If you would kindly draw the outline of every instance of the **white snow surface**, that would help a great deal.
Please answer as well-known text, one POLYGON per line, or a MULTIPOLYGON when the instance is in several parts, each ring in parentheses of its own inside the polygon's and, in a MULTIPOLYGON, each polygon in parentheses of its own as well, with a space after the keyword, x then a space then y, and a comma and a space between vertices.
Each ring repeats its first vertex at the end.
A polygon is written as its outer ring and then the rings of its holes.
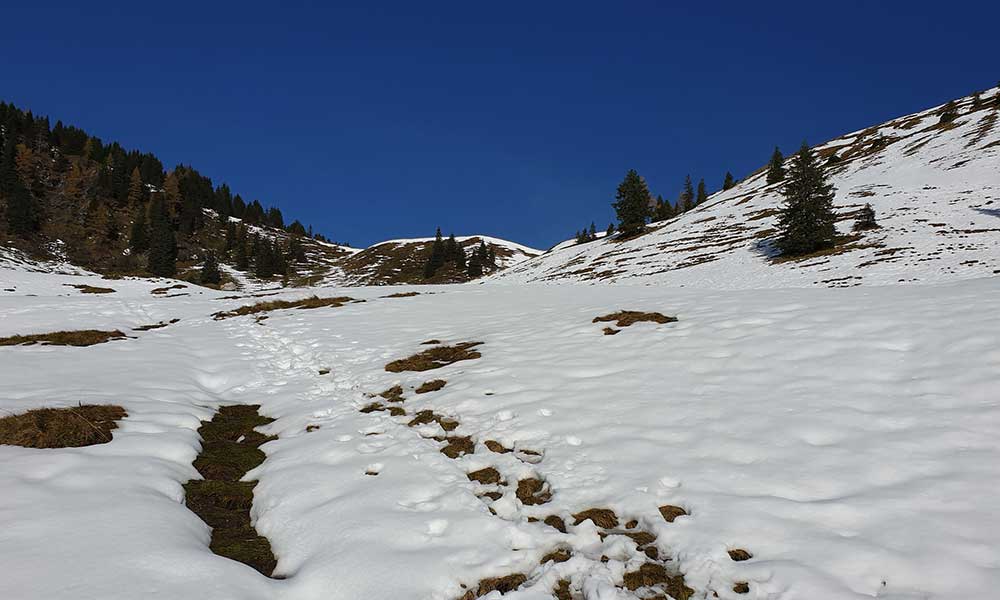
POLYGON ((88 347, 0 347, 0 413, 83 403, 119 403, 129 411, 109 444, 71 449, 0 448, 0 598, 22 600, 170 598, 291 600, 379 598, 456 599, 483 577, 522 572, 530 579, 504 600, 550 598, 554 582, 565 577, 586 600, 639 597, 620 588, 623 574, 645 560, 632 541, 618 534, 602 539, 589 521, 560 532, 529 519, 605 506, 657 536, 658 551, 684 573, 697 598, 817 600, 991 598, 1000 584, 1000 278, 909 286, 719 290, 642 286, 421 285, 419 297, 384 298, 397 287, 293 290, 265 298, 347 295, 368 301, 335 308, 277 311, 259 325, 250 316, 214 321, 210 313, 257 301, 193 287, 160 297, 149 292, 165 282, 109 280, 4 268, 0 296, 0 335, 84 328, 120 328, 134 338, 88 347), (260 429, 279 438, 262 446, 268 458, 247 477, 258 479, 252 512, 257 529, 273 544, 281 581, 209 552, 209 528, 184 506, 182 482, 200 477, 191 464, 199 449, 198 427, 219 405, 256 404, 277 421, 260 429), (384 364, 424 349, 430 337, 446 342, 481 341, 481 358, 422 373, 386 373, 384 364), (439 452, 438 426, 407 427, 408 418, 423 408, 461 421, 454 434, 473 436, 477 451, 453 461, 439 452), (620 309, 651 310, 677 316, 676 324, 639 323, 607 337, 591 318, 620 309), (498 501, 479 498, 467 472, 493 465, 509 484, 498 501), (406 418, 357 410, 395 383, 404 386, 406 418), (554 492, 549 504, 524 507, 513 495, 517 479, 542 476, 554 492), (486 439, 543 453, 539 461, 520 453, 494 454, 482 446, 486 439), (539 558, 560 545, 575 550, 570 561, 539 566, 539 558), (682 505, 691 515, 667 524, 656 508, 665 504, 682 505), (82 295, 65 283, 114 287, 114 294, 82 295), (416 395, 412 388, 435 377, 449 382, 438 392, 416 395), (181 318, 164 329, 133 333, 131 326, 181 318), (726 553, 734 547, 749 550, 753 559, 734 563, 726 553), (749 582, 749 595, 731 591, 736 581, 749 582))
POLYGON ((494 281, 506 283, 582 281, 593 283, 663 284, 733 289, 768 287, 837 287, 907 283, 919 284, 978 278, 1000 273, 1000 111, 994 104, 997 87, 982 93, 983 104, 975 109, 970 96, 957 101, 958 118, 948 126, 941 126, 936 107, 838 138, 816 147, 825 161, 830 152, 842 159, 829 167, 830 181, 836 188, 835 206, 842 219, 838 224, 839 233, 850 236, 855 213, 866 203, 871 203, 881 228, 866 232, 843 253, 772 265, 774 229, 781 204, 780 184, 767 185, 764 171, 753 174, 733 188, 713 194, 703 204, 676 218, 652 225, 648 234, 626 241, 600 239, 586 244, 564 241, 540 257, 522 262, 491 277, 494 281))

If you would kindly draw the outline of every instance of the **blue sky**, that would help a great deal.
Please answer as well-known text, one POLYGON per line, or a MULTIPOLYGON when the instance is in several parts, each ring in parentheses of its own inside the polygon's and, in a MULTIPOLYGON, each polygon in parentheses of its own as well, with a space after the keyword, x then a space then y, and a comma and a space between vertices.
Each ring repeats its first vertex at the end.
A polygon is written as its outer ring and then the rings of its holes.
POLYGON ((456 234, 486 233, 545 248, 595 220, 601 229, 611 220, 614 189, 628 168, 637 168, 655 192, 674 199, 687 173, 717 189, 727 168, 739 177, 764 164, 774 144, 791 151, 805 138, 815 143, 996 84, 999 7, 989 2, 684 3, 660 2, 330 2, 50 2, 5 4, 0 39, 0 98, 161 157, 169 167, 183 161, 249 199, 257 198, 335 238, 363 246, 382 239, 431 235, 437 225, 456 234))

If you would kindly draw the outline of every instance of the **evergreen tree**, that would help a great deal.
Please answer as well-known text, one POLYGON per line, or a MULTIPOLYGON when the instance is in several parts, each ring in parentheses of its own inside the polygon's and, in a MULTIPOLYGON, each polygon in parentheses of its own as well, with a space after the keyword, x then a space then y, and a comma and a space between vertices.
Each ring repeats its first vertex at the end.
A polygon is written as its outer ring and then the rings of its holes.
POLYGON ((611 237, 614 233, 615 232, 615 228, 613 223, 609 223, 609 225, 606 231, 606 235, 607 237, 611 237))
POLYGON ((158 196, 150 205, 149 224, 149 249, 148 270, 152 275, 162 277, 172 277, 176 272, 177 244, 171 221, 163 199, 158 196))
MULTIPOLYGON (((497 268, 496 252, 494 247, 490 246, 487 253, 486 258, 486 264, 489 269, 494 270, 497 268)), ((591 235, 597 235, 595 233, 591 235)))
POLYGON ((707 200, 708 196, 705 184, 704 179, 700 179, 697 189, 697 193, 695 201, 695 205, 699 205, 707 200))
POLYGON ((442 238, 441 229, 437 227, 435 239, 431 247, 431 251, 425 264, 424 273, 424 278, 431 278, 445 262, 445 251, 446 247, 442 238))
POLYGON ((245 272, 249 270, 249 252, 247 246, 247 242, 245 239, 241 239, 236 242, 235 268, 240 271, 245 272))
POLYGON ((592 222, 589 229, 588 236, 590 240, 595 240, 596 238, 596 226, 594 222, 592 222))
POLYGON ((830 247, 834 244, 836 232, 835 224, 836 216, 833 210, 834 189, 827 181, 823 168, 807 145, 804 143, 795 156, 791 165, 786 182, 782 189, 784 204, 778 219, 779 236, 776 245, 783 254, 792 256, 806 254, 825 248, 830 247))
POLYGON ((723 190, 728 190, 735 186, 735 181, 733 175, 727 171, 725 175, 724 181, 722 187, 723 190))
POLYGON ((468 261, 467 273, 470 278, 475 278, 480 277, 483 273, 481 258, 477 248, 471 255, 468 261))
POLYGON ((694 191, 690 176, 687 174, 682 192, 679 197, 678 207, 681 212, 686 212, 690 210, 694 207, 695 197, 694 191))
POLYGON ((127 197, 128 206, 135 208, 140 206, 144 202, 146 189, 143 183, 138 166, 132 170, 128 186, 127 197))
POLYGON ((445 242, 445 246, 443 254, 445 262, 455 262, 460 249, 453 232, 445 242))
POLYGON ((23 183, 17 170, 15 136, 13 131, 8 129, 0 158, 0 195, 7 200, 6 218, 9 232, 16 235, 26 235, 36 230, 38 225, 37 207, 31 194, 23 183))
POLYGON ((136 255, 140 254, 148 250, 150 245, 149 232, 147 224, 145 207, 139 206, 136 212, 136 215, 131 228, 129 244, 132 253, 136 255))
POLYGON ((464 249, 459 245, 457 248, 457 252, 455 258, 455 264, 456 268, 461 272, 465 271, 467 268, 467 259, 466 254, 464 249))
POLYGON ((859 212, 853 227, 855 231, 874 229, 879 227, 877 223, 875 213, 873 207, 867 203, 859 212))
POLYGON ((616 200, 613 204, 619 223, 619 230, 626 235, 642 231, 650 214, 649 208, 651 196, 645 182, 634 169, 630 169, 617 189, 616 200))
POLYGON ((779 148, 776 146, 770 160, 767 168, 766 183, 770 185, 776 183, 783 181, 785 177, 784 158, 779 148))
POLYGON ((206 254, 202 267, 200 277, 201 284, 218 284, 221 280, 221 275, 218 262, 214 251, 209 250, 206 254))

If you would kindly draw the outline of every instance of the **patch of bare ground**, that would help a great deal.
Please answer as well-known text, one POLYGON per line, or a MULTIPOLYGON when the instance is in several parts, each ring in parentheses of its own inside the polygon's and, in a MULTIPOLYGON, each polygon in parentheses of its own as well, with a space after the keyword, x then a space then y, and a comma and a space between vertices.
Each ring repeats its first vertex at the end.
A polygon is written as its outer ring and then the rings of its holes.
POLYGON ((736 582, 733 587, 733 591, 738 594, 745 594, 749 593, 749 584, 746 582, 736 582))
POLYGON ((485 485, 500 484, 502 480, 500 473, 494 467, 487 467, 466 474, 470 481, 475 481, 485 485))
POLYGON ((474 453, 475 447, 471 437, 465 436, 455 436, 451 437, 434 438, 440 441, 445 441, 446 445, 439 451, 450 458, 456 459, 466 454, 470 454, 474 453))
POLYGON ((185 504, 212 528, 210 548, 215 554, 244 563, 266 576, 272 576, 276 561, 267 538, 258 535, 251 523, 250 513, 256 481, 239 481, 248 471, 263 462, 265 455, 258 446, 275 438, 258 433, 254 428, 274 421, 259 414, 257 404, 221 407, 211 421, 203 422, 199 430, 202 440, 202 450, 194 462, 194 466, 205 479, 188 481, 184 486, 186 494, 185 504))
POLYGON ((421 292, 411 291, 409 292, 400 292, 387 295, 381 298, 403 298, 416 296, 420 295, 421 292))
MULTIPOLYGON (((596 317, 591 321, 594 323, 615 321, 618 327, 627 327, 638 322, 653 322, 661 324, 676 322, 677 318, 669 316, 656 312, 648 312, 622 310, 606 315, 596 317)), ((605 335, 610 335, 606 331, 605 335)))
POLYGON ((541 479, 532 477, 519 480, 517 485, 516 496, 525 506, 547 504, 551 499, 552 493, 547 483, 541 479))
POLYGON ((158 329, 166 327, 171 324, 175 324, 181 320, 176 318, 169 321, 161 321, 155 324, 144 325, 136 327, 131 330, 135 331, 146 331, 158 329))
POLYGON ((98 330, 79 330, 75 331, 60 331, 40 334, 18 335, 0 338, 0 346, 35 345, 33 344, 83 347, 99 344, 114 340, 124 339, 128 336, 118 330, 104 331, 98 330))
POLYGON ((65 286, 74 288, 85 294, 104 294, 115 293, 116 290, 109 288, 92 286, 84 284, 64 284, 65 286))
POLYGON ((503 454, 512 452, 513 450, 509 448, 504 447, 501 443, 495 440, 486 440, 484 444, 491 452, 503 454))
POLYGON ((559 563, 568 561, 572 555, 570 550, 564 547, 559 547, 545 555, 538 561, 543 565, 549 562, 559 563))
POLYGON ((430 410, 421 410, 416 413, 414 417, 407 425, 411 427, 433 423, 437 423, 444 431, 449 432, 454 430, 459 426, 459 422, 437 414, 430 410))
POLYGON ((154 295, 162 295, 169 294, 170 290, 187 288, 188 286, 181 284, 175 284, 170 286, 151 289, 150 293, 154 295))
POLYGON ((604 335, 614 335, 620 332, 622 330, 611 328, 613 327, 604 327, 602 331, 604 335))
POLYGON ((574 600, 570 589, 570 581, 561 578, 557 583, 552 593, 557 600, 574 600))
POLYGON ((396 385, 380 393, 379 396, 390 402, 404 402, 403 394, 403 390, 400 385, 396 385))
POLYGON ((590 520, 597 526, 608 529, 617 527, 619 523, 618 518, 612 509, 591 508, 580 512, 573 515, 574 521, 574 525, 578 525, 586 520, 590 520))
POLYGON ((405 410, 401 407, 395 406, 386 406, 378 402, 373 402, 360 409, 360 412, 368 414, 374 412, 385 411, 389 412, 390 416, 405 416, 406 414, 405 410))
POLYGON ((560 517, 556 515, 551 515, 543 519, 543 523, 563 533, 567 532, 565 521, 560 517))
POLYGON ((439 379, 435 379, 423 383, 423 384, 416 388, 415 393, 418 394, 422 394, 439 390, 446 386, 446 380, 439 379))
POLYGON ((429 349, 406 358, 390 362, 385 366, 385 370, 390 372, 421 371, 431 370, 452 364, 456 362, 481 358, 481 354, 473 348, 482 344, 481 342, 463 342, 452 346, 440 346, 429 349))
POLYGON ((441 341, 436 339, 431 339, 421 343, 421 345, 434 345, 441 344, 441 341))
POLYGON ((212 315, 215 320, 220 320, 239 316, 264 313, 284 309, 312 309, 324 307, 340 307, 349 302, 356 300, 349 297, 336 297, 320 298, 315 295, 307 298, 298 300, 282 300, 266 301, 244 306, 233 310, 216 312, 212 315))
POLYGON ((683 575, 677 574, 671 575, 664 565, 656 563, 645 563, 636 570, 624 574, 624 586, 632 592, 640 588, 659 588, 676 600, 687 600, 694 594, 694 590, 686 586, 683 575))
POLYGON ((874 248, 883 248, 883 243, 875 241, 865 242, 863 234, 851 234, 849 235, 837 235, 832 246, 809 253, 800 255, 777 255, 770 258, 771 264, 779 264, 791 262, 801 262, 820 257, 839 255, 844 254, 858 250, 874 248))
POLYGON ((76 407, 58 408, 42 408, 0 418, 0 445, 11 445, 32 448, 56 448, 79 447, 107 443, 112 440, 112 430, 117 428, 117 422, 128 415, 122 407, 115 405, 81 405, 76 407))
POLYGON ((738 549, 729 549, 728 553, 731 559, 735 562, 740 562, 748 560, 752 558, 752 554, 746 550, 737 548, 738 549))
POLYGON ((502 595, 515 590, 527 581, 527 577, 522 574, 511 574, 505 576, 482 579, 476 586, 470 589, 458 599, 461 600, 473 600, 489 594, 494 591, 498 592, 502 595))
POLYGON ((681 516, 686 516, 690 514, 683 508, 673 505, 664 505, 659 507, 659 511, 662 517, 668 522, 674 522, 675 519, 681 516))

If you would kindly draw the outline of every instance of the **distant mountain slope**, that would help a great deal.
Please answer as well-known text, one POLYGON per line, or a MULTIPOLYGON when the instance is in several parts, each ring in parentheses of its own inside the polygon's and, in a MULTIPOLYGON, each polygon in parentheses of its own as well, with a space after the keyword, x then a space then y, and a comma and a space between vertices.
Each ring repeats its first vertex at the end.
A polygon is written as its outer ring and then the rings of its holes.
POLYGON ((837 229, 851 241, 825 254, 794 260, 777 259, 771 243, 781 198, 778 184, 766 185, 763 169, 729 190, 714 194, 696 209, 670 220, 652 225, 647 233, 631 240, 601 239, 581 245, 566 241, 539 258, 526 261, 492 277, 499 282, 560 282, 657 283, 725 288, 796 286, 845 286, 938 281, 1000 274, 1000 140, 998 88, 982 93, 975 108, 972 96, 843 136, 814 148, 827 163, 831 181, 836 187, 836 207, 841 218, 837 229), (852 235, 852 220, 865 203, 873 205, 881 228, 852 235), (953 107, 955 119, 941 115, 953 107))
MULTIPOLYGON (((442 269, 430 280, 424 279, 423 271, 434 237, 390 240, 373 245, 342 260, 337 265, 339 272, 334 272, 327 282, 342 285, 386 285, 402 283, 451 283, 469 281, 469 275, 448 266, 442 269)), ((532 257, 540 255, 542 251, 505 240, 488 236, 475 235, 455 237, 467 255, 482 242, 495 251, 498 268, 504 269, 522 262, 532 257)))

